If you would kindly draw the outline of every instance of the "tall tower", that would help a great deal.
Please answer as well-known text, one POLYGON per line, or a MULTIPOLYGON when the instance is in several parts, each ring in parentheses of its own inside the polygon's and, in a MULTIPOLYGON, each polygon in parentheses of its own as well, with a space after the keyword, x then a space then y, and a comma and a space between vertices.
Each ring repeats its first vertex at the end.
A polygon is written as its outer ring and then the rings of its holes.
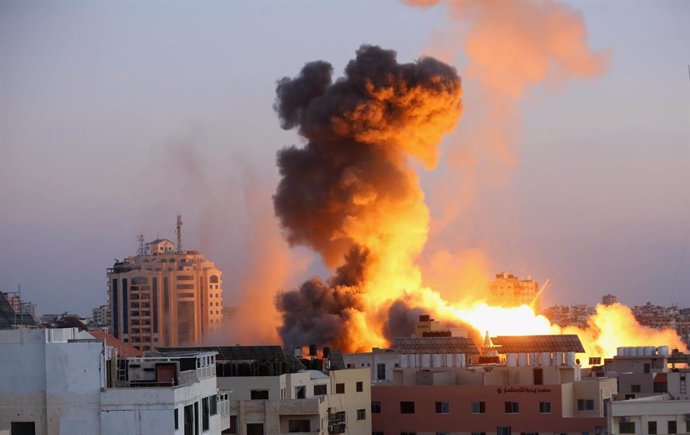
MULTIPOLYGON (((219 327, 222 316, 222 272, 199 251, 183 251, 168 239, 157 239, 147 244, 146 249, 138 249, 138 255, 115 262, 113 266, 107 269, 109 304, 111 315, 111 329, 114 336, 144 351, 153 349, 159 346, 175 346, 200 343, 204 334, 219 327)), ((178 216, 178 226, 182 222, 178 216)))

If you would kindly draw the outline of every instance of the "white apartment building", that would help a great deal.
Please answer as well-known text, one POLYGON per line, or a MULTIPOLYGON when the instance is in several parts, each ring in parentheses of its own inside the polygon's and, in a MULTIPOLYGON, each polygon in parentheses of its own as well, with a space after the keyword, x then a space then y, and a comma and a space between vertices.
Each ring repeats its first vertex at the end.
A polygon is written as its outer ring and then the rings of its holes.
POLYGON ((215 352, 197 353, 196 352, 169 354, 163 356, 128 358, 124 369, 120 371, 120 375, 111 388, 104 389, 100 395, 100 421, 102 434, 166 434, 185 435, 218 434, 229 426, 228 407, 227 396, 218 395, 216 381, 215 352))
POLYGON ((75 328, 51 329, 20 329, 0 330, 0 431, 9 430, 12 435, 72 435, 169 434, 186 435, 219 434, 229 426, 228 404, 226 397, 217 395, 214 353, 179 354, 162 357, 134 358, 117 361, 115 350, 86 332, 80 332, 75 328))
POLYGON ((55 434, 88 435, 100 433, 99 420, 99 401, 100 389, 106 387, 106 350, 102 341, 94 340, 88 333, 80 332, 75 328, 63 329, 20 329, 0 330, 0 429, 10 429, 13 435, 51 435, 55 434))
POLYGON ((619 393, 615 400, 610 403, 608 414, 609 434, 690 434, 690 392, 688 388, 690 355, 678 352, 671 353, 666 346, 655 347, 651 346, 642 347, 620 347, 615 357, 597 370, 609 376, 618 377, 619 393))
POLYGON ((111 333, 116 337, 144 351, 151 350, 159 346, 174 346, 199 343, 204 334, 219 327, 222 319, 222 272, 200 252, 178 250, 173 242, 165 239, 158 239, 141 246, 138 254, 117 262, 107 270, 111 333))

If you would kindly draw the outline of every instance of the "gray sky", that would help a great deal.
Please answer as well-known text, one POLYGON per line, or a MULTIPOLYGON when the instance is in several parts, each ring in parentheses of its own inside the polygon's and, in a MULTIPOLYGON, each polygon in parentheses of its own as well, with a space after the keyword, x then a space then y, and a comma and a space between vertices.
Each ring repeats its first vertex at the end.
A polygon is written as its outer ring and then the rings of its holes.
MULTIPOLYGON (((328 2, 318 1, 37 2, 1 1, 0 7, 0 289, 13 290, 21 283, 24 295, 46 312, 74 311, 86 314, 93 307, 106 302, 105 271, 115 259, 136 253, 136 234, 173 238, 175 214, 183 214, 185 248, 200 248, 224 270, 226 304, 239 300, 251 262, 261 258, 256 231, 272 231, 256 225, 256 213, 271 216, 271 196, 278 180, 274 154, 280 147, 300 141, 293 132, 281 131, 272 108, 276 79, 296 74, 305 62, 322 58, 332 63, 338 75, 362 42, 397 50, 400 61, 412 61, 426 51, 435 32, 449 24, 443 6, 422 11, 393 1, 328 2)), ((616 293, 623 302, 690 305, 690 251, 683 254, 690 231, 690 84, 687 67, 690 57, 690 1, 591 1, 569 3, 584 14, 590 48, 609 51, 611 64, 602 76, 534 87, 521 99, 513 144, 518 163, 476 181, 470 200, 443 231, 432 231, 428 250, 482 251, 492 271, 508 270, 552 282, 547 302, 594 304, 604 293, 616 293)), ((465 111, 456 132, 449 136, 443 148, 447 155, 471 132, 482 103, 475 95, 476 80, 467 78, 460 34, 454 61, 465 83, 465 111)), ((433 217, 452 197, 436 195, 445 172, 456 170, 442 162, 437 170, 421 175, 433 217)), ((286 257, 296 265, 283 284, 286 288, 323 269, 306 250, 299 250, 286 257)))

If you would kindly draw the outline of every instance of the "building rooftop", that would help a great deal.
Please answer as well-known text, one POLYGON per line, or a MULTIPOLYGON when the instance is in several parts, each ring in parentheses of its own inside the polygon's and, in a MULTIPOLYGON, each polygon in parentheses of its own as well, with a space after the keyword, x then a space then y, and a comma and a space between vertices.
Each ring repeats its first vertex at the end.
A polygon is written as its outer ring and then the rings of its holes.
POLYGON ((578 336, 574 334, 564 334, 562 335, 534 335, 512 336, 502 336, 492 337, 491 339, 498 352, 503 354, 512 353, 562 352, 574 352, 579 353, 586 352, 578 336))
POLYGON ((399 337, 394 339, 392 348, 401 353, 406 354, 456 354, 460 353, 469 354, 479 354, 480 352, 471 339, 466 337, 399 337))
POLYGON ((121 358, 138 357, 143 356, 143 352, 127 343, 103 331, 92 330, 87 332, 97 339, 101 339, 105 341, 106 345, 113 347, 117 349, 118 355, 121 358))

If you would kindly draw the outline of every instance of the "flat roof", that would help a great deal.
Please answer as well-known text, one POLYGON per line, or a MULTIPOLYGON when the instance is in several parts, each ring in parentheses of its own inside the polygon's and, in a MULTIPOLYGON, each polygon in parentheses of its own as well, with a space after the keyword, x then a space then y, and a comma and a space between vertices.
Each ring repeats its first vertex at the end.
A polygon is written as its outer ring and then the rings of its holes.
POLYGON ((392 348, 401 353, 406 354, 456 354, 460 353, 469 354, 480 354, 479 350, 471 339, 466 337, 399 337, 394 339, 392 348))
POLYGON ((503 354, 510 353, 525 353, 548 352, 570 352, 583 353, 585 350, 578 336, 574 334, 563 334, 561 335, 532 335, 510 336, 499 336, 490 338, 495 347, 496 345, 496 351, 503 354))

